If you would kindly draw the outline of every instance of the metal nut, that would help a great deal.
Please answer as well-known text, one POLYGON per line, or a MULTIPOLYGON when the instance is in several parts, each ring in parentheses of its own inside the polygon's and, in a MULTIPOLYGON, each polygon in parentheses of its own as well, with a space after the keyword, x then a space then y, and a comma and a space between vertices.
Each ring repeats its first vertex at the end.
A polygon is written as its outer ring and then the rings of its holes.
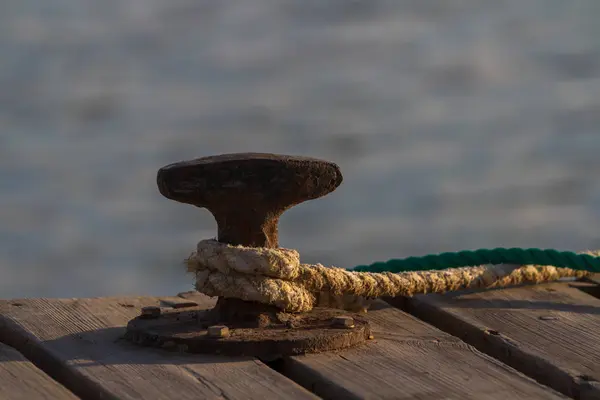
POLYGON ((209 337, 214 338, 221 338, 228 337, 229 335, 229 329, 227 326, 221 325, 216 325, 214 326, 210 326, 207 333, 209 337))
POLYGON ((333 318, 332 325, 337 328, 353 328, 355 325, 354 320, 352 317, 348 316, 337 316, 333 318))
POLYGON ((159 318, 161 314, 161 310, 160 307, 154 306, 146 306, 148 307, 143 307, 141 311, 141 317, 143 318, 154 319, 159 318))

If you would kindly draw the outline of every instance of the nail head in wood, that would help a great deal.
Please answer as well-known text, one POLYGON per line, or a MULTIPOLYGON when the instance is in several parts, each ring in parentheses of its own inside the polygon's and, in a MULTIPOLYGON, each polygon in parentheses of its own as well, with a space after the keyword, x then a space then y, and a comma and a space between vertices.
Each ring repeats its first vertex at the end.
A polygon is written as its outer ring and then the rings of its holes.
POLYGON ((148 307, 143 307, 141 310, 141 317, 148 319, 152 319, 159 318, 161 314, 161 310, 160 307, 152 306, 146 306, 148 307))
POLYGON ((355 325, 354 320, 352 317, 348 316, 337 316, 333 318, 332 325, 337 328, 347 328, 345 329, 353 328, 355 325))

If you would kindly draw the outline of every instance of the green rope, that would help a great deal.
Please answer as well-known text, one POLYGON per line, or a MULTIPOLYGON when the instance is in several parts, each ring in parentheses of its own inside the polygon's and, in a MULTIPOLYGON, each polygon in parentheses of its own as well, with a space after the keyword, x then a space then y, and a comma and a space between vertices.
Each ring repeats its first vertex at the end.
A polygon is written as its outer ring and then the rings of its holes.
POLYGON ((596 273, 600 272, 600 258, 587 254, 577 254, 573 252, 546 249, 497 248, 495 249, 483 249, 472 251, 448 252, 435 255, 429 255, 421 257, 410 257, 403 259, 393 259, 386 262, 378 262, 368 265, 354 267, 353 271, 364 272, 389 272, 396 273, 408 271, 441 270, 451 268, 456 268, 489 264, 507 264, 553 266, 586 271, 596 273))

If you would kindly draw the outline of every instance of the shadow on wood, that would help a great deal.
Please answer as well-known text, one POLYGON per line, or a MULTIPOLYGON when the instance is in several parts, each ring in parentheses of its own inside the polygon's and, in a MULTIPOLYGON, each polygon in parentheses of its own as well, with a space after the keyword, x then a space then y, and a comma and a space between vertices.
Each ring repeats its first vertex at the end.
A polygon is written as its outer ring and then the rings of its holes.
POLYGON ((3 400, 34 399, 64 399, 75 400, 76 396, 41 371, 16 350, 10 347, 0 343, 0 395, 3 400))
MULTIPOLYGON (((121 340, 127 321, 139 314, 142 307, 159 305, 159 299, 147 297, 130 298, 62 299, 30 299, 15 301, 0 301, 0 340, 9 343, 46 372, 79 396, 88 399, 137 399, 141 398, 164 399, 226 398, 235 399, 293 398, 314 399, 312 394, 290 380, 280 375, 258 360, 246 357, 228 358, 215 356, 180 354, 134 346, 121 340)), ((209 309, 215 303, 206 297, 203 304, 209 309)))
POLYGON ((374 338, 368 345, 344 351, 286 358, 276 367, 284 374, 325 399, 402 398, 406 399, 441 398, 474 399, 541 399, 562 398, 560 395, 494 359, 476 350, 459 339, 447 334, 416 318, 398 310, 382 301, 376 301, 366 315, 371 324, 374 338))
POLYGON ((525 286, 499 290, 473 291, 440 295, 419 295, 412 298, 390 300, 395 305, 474 346, 478 349, 509 365, 542 383, 574 398, 600 399, 600 300, 586 293, 598 291, 597 285, 585 283, 553 283, 541 285, 525 286))

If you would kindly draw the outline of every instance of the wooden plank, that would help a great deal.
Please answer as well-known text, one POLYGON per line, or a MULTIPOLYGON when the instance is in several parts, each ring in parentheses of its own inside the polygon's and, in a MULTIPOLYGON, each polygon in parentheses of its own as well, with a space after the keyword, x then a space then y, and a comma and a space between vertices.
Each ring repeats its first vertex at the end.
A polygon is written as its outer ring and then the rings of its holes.
POLYGON ((550 399, 564 397, 455 338, 381 301, 377 301, 366 315, 372 324, 375 339, 360 347, 342 352, 300 356, 284 360, 280 371, 320 396, 329 399, 358 399, 371 398, 404 399, 550 399))
POLYGON ((78 398, 69 391, 40 370, 14 349, 1 343, 0 344, 0 390, 1 398, 5 400, 20 400, 55 399, 59 400, 70 399, 76 399, 78 398))
POLYGON ((591 276, 587 278, 585 278, 586 281, 600 285, 600 273, 596 274, 594 274, 591 276))
MULTIPOLYGON (((0 340, 14 347, 46 372, 79 396, 88 399, 197 399, 208 398, 249 399, 299 398, 314 399, 314 395, 255 359, 169 353, 156 349, 138 347, 120 340, 127 322, 140 313, 142 306, 159 306, 159 299, 146 297, 126 298, 71 299, 26 299, 0 302, 0 340)), ((204 298, 204 306, 213 307, 214 300, 204 298)))
POLYGON ((512 366, 540 382, 574 398, 600 398, 600 300, 591 294, 600 295, 600 289, 596 284, 582 283, 554 283, 506 289, 475 292, 451 293, 444 295, 420 295, 406 301, 406 310, 447 332, 457 336, 484 352, 512 366))

